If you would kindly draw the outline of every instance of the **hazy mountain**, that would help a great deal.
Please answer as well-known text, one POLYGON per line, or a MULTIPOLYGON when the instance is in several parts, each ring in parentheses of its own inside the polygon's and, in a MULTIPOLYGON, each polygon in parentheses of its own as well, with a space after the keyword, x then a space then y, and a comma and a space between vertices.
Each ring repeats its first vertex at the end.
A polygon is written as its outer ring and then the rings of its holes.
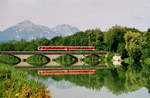
POLYGON ((79 31, 78 29, 77 31, 77 27, 75 31, 75 29, 76 28, 68 25, 62 25, 55 27, 54 31, 48 27, 41 25, 37 25, 28 20, 24 20, 26 21, 21 22, 14 26, 10 27, 7 29, 1 32, 0 33, 0 41, 18 40, 24 39, 28 41, 32 40, 33 39, 44 37, 48 38, 49 39, 50 39, 56 36, 61 36, 59 35, 64 36, 69 35, 79 31))
POLYGON ((57 27, 52 28, 53 31, 63 36, 71 35, 75 33, 80 31, 78 28, 71 26, 67 24, 64 24, 60 25, 55 26, 57 27))

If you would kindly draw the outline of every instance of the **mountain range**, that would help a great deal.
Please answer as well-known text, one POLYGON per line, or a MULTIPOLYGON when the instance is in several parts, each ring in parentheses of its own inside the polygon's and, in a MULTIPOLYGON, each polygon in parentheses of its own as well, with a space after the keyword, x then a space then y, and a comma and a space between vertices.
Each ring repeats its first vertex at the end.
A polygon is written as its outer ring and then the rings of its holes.
POLYGON ((3 31, 0 31, 0 42, 4 41, 2 42, 13 40, 19 40, 24 39, 28 41, 32 40, 33 39, 44 37, 47 37, 45 38, 50 39, 56 36, 66 36, 71 35, 75 33, 81 31, 76 27, 74 27, 67 24, 57 25, 56 27, 52 28, 46 27, 48 26, 39 25, 35 24, 28 20, 25 20, 19 23, 14 26, 12 26, 3 31))

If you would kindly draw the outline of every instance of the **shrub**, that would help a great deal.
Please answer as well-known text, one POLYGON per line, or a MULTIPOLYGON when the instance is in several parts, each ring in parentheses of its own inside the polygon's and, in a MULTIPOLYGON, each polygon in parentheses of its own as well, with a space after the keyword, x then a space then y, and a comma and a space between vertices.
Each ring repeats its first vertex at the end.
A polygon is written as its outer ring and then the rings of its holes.
POLYGON ((28 61, 26 62, 32 65, 39 66, 49 63, 48 62, 51 60, 47 57, 42 55, 36 55, 38 54, 28 57, 26 61, 28 61))
POLYGON ((13 65, 18 64, 20 61, 21 60, 17 57, 12 55, 1 55, 0 58, 0 62, 3 63, 13 65))
POLYGON ((144 64, 145 63, 149 65, 150 65, 150 58, 145 58, 144 60, 144 64))
POLYGON ((71 65, 77 62, 77 58, 73 56, 69 55, 61 55, 63 56, 59 56, 59 57, 55 59, 56 62, 63 65, 68 65, 66 66, 71 65))
POLYGON ((111 68, 115 68, 115 66, 113 64, 112 59, 115 54, 116 53, 110 52, 109 53, 106 60, 107 60, 107 62, 110 67, 111 68))
POLYGON ((106 59, 105 55, 101 55, 100 58, 101 62, 100 60, 100 64, 105 64, 106 63, 106 59))
POLYGON ((44 90, 46 89, 41 89, 39 88, 44 88, 46 87, 42 84, 32 79, 33 80, 29 80, 28 77, 28 73, 24 71, 19 71, 14 68, 13 67, 6 64, 4 64, 0 63, 0 98, 50 98, 49 94, 48 96, 48 91, 44 90))
POLYGON ((97 65, 101 62, 99 62, 100 57, 96 55, 90 55, 86 56, 83 60, 84 62, 90 65, 97 65))

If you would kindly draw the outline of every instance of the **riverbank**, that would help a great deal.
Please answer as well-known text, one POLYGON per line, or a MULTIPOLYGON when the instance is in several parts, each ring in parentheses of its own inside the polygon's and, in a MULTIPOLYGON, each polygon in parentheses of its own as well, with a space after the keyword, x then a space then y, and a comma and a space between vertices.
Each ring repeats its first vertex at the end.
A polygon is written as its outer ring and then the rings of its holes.
POLYGON ((15 68, 11 66, 6 64, 0 63, 0 98, 2 97, 3 98, 52 98, 49 95, 49 91, 47 91, 45 86, 37 81, 33 80, 29 80, 28 77, 28 73, 25 71, 19 71, 15 69, 15 68))

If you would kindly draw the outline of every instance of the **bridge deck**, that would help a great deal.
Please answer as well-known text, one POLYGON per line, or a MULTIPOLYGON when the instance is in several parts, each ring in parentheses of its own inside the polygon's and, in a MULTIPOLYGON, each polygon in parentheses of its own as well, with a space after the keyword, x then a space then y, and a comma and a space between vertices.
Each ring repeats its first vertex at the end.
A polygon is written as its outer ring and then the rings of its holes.
POLYGON ((0 54, 107 54, 107 52, 105 51, 0 51, 0 54))

